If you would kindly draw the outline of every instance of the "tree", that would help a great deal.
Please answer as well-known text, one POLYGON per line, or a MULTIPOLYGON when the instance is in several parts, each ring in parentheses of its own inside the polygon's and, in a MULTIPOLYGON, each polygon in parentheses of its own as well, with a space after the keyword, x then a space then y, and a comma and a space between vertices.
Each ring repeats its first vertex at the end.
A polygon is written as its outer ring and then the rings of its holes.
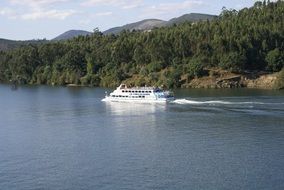
POLYGON ((269 51, 266 57, 267 66, 268 70, 275 72, 280 71, 284 66, 284 55, 283 51, 281 52, 277 47, 276 49, 269 51))
POLYGON ((204 63, 203 60, 200 58, 195 58, 191 59, 188 63, 187 68, 188 77, 191 78, 198 77, 202 76, 202 75, 204 71, 204 65, 203 67, 204 63))
POLYGON ((221 59, 219 65, 221 68, 229 70, 235 72, 239 72, 243 70, 246 63, 246 57, 242 54, 238 52, 229 52, 231 53, 224 54, 221 59))
POLYGON ((92 35, 78 37, 66 41, 52 42, 46 42, 39 44, 26 45, 0 53, 0 80, 6 82, 12 79, 19 79, 24 83, 62 84, 80 82, 88 85, 99 84, 103 86, 114 86, 125 80, 133 84, 163 85, 174 86, 180 86, 187 74, 189 78, 202 77, 204 68, 217 67, 232 71, 239 72, 244 70, 278 71, 283 67, 284 27, 284 5, 284 1, 270 2, 257 2, 252 8, 245 8, 239 11, 224 8, 221 14, 218 18, 211 21, 191 23, 187 22, 170 27, 155 28, 151 32, 135 31, 124 31, 116 35, 103 35, 97 28, 92 35))

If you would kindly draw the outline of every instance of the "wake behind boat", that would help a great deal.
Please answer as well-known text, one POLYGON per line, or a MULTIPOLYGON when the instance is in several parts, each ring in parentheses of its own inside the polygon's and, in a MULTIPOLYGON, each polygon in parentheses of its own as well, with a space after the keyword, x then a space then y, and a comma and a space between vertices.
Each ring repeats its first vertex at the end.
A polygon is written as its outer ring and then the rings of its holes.
POLYGON ((144 103, 151 102, 156 102, 160 103, 172 101, 175 99, 173 95, 170 91, 165 91, 159 88, 151 87, 140 87, 128 88, 126 84, 121 84, 118 88, 108 95, 107 93, 103 101, 129 102, 146 102, 144 103))

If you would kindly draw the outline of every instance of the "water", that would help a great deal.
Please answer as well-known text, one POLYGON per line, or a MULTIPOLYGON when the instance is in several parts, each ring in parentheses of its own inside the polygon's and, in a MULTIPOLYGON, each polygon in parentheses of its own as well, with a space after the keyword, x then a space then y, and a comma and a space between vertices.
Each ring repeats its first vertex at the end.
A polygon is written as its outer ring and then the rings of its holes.
POLYGON ((0 189, 61 189, 65 190, 94 189, 193 189, 284 189, 284 91, 244 90, 179 90, 175 92, 177 100, 167 105, 157 104, 106 103, 100 101, 106 89, 96 88, 35 87, 20 87, 16 90, 11 90, 10 86, 0 85, 0 189))

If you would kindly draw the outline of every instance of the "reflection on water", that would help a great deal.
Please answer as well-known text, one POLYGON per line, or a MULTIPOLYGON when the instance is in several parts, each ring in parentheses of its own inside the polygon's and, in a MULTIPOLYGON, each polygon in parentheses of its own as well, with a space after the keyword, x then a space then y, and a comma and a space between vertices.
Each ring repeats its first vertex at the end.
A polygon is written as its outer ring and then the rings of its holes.
POLYGON ((149 103, 139 103, 119 102, 113 102, 107 101, 109 102, 104 102, 106 105, 106 110, 112 115, 124 116, 122 115, 130 116, 134 116, 149 115, 153 115, 158 112, 163 111, 167 110, 166 109, 167 104, 149 103))

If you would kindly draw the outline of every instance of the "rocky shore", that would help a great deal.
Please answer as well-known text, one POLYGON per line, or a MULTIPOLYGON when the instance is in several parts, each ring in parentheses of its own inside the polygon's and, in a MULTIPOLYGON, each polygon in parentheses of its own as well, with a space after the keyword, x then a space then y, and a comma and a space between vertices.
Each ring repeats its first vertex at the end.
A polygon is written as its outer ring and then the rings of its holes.
POLYGON ((247 88, 268 89, 284 89, 284 69, 280 72, 276 73, 254 72, 249 72, 238 74, 227 71, 221 70, 216 69, 216 70, 208 70, 209 75, 200 78, 196 78, 182 85, 182 88, 247 88))

